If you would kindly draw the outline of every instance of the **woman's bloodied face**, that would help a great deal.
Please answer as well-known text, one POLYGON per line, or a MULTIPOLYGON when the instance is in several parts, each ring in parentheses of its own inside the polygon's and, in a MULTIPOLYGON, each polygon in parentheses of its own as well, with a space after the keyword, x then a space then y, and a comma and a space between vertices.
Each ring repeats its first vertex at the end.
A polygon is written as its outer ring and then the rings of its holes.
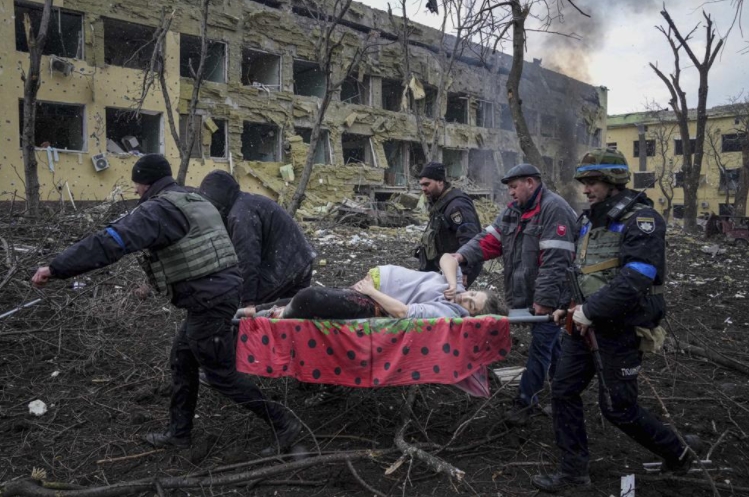
POLYGON ((480 314, 484 308, 488 297, 485 292, 477 291, 468 291, 456 295, 456 302, 463 307, 473 316, 480 314))

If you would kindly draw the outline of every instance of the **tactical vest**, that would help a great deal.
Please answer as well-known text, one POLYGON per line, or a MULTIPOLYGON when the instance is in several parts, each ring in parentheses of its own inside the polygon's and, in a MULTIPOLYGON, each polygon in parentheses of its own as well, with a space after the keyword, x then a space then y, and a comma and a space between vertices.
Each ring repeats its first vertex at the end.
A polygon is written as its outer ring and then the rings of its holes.
POLYGON ((175 243, 157 251, 149 251, 145 258, 143 265, 151 283, 158 292, 167 292, 171 296, 173 283, 200 278, 237 264, 238 260, 231 241, 220 215, 213 205, 198 194, 168 191, 156 196, 167 200, 180 210, 189 223, 189 230, 186 236, 175 243))
POLYGON ((583 295, 586 299, 614 279, 620 269, 620 247, 626 222, 636 211, 646 207, 641 204, 637 204, 616 221, 610 222, 605 226, 597 228, 591 230, 591 223, 585 215, 582 219, 582 226, 576 249, 576 261, 580 268, 581 274, 577 276, 583 295))
POLYGON ((452 241, 443 236, 444 231, 448 229, 448 222, 444 215, 444 211, 449 203, 454 199, 465 194, 459 190, 451 188, 430 208, 430 218, 426 229, 421 239, 421 246, 427 261, 433 261, 445 253, 452 253, 457 251, 459 247, 457 240, 452 241))

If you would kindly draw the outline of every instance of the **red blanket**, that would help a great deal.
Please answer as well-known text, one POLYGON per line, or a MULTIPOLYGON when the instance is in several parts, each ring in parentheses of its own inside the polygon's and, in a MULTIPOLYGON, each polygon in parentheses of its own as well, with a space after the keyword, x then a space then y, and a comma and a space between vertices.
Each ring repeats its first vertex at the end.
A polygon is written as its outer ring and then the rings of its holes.
POLYGON ((236 362, 239 371, 255 375, 275 378, 289 376, 303 382, 332 384, 356 387, 371 387, 433 383, 447 384, 472 383, 478 382, 486 390, 479 395, 489 394, 485 368, 488 364, 502 360, 510 351, 511 343, 508 319, 498 316, 483 316, 476 318, 447 318, 415 320, 399 319, 380 319, 345 321, 325 321, 257 318, 241 320, 238 335, 236 362))

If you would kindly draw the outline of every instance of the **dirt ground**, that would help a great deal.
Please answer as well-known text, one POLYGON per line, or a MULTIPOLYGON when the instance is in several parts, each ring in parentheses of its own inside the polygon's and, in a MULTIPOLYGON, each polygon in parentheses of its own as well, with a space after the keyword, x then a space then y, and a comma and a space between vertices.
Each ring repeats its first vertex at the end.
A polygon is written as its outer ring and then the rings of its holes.
MULTIPOLYGON (((105 208, 80 214, 55 214, 38 223, 0 213, 0 314, 39 298, 43 301, 0 319, 0 482, 6 483, 30 476, 34 468, 44 471, 43 481, 63 483, 66 489, 139 481, 142 494, 366 496, 371 495, 450 495, 515 496, 536 495, 529 478, 536 473, 553 470, 558 456, 550 417, 539 415, 525 428, 507 428, 502 419, 515 391, 493 383, 491 400, 472 398, 452 387, 424 385, 418 391, 405 439, 466 472, 462 483, 436 473, 419 460, 405 458, 395 466, 402 453, 393 447, 406 388, 356 390, 339 400, 308 408, 304 402, 315 390, 291 380, 257 379, 270 396, 289 405, 313 434, 301 442, 306 448, 338 461, 303 467, 277 474, 272 473, 284 460, 259 460, 258 451, 266 446, 271 434, 261 421, 209 389, 201 389, 191 450, 154 452, 140 439, 144 433, 163 430, 167 423, 170 386, 168 355, 172 338, 183 314, 162 298, 138 299, 130 292, 143 278, 134 258, 72 280, 54 282, 42 292, 30 288, 29 280, 37 266, 84 234, 102 225, 116 213, 105 208), (153 478, 228 476, 266 469, 270 471, 238 484, 174 490, 152 487, 153 478), (30 402, 43 400, 48 411, 40 417, 29 413, 30 402), (351 470, 340 455, 351 451, 351 470), (373 457, 361 457, 369 449, 373 457)), ((749 495, 749 288, 749 253, 745 249, 671 230, 668 253, 670 276, 667 291, 671 339, 665 352, 647 357, 640 383, 641 403, 675 425, 681 432, 699 434, 710 452, 708 470, 718 495, 749 495), (712 359, 681 351, 689 346, 707 350, 712 359)), ((592 488, 567 493, 578 497, 620 495, 620 477, 634 473, 638 496, 701 496, 715 493, 702 471, 676 478, 646 473, 642 464, 658 460, 601 419, 592 388, 585 398, 590 443, 592 488)), ((410 252, 420 233, 418 227, 361 229, 323 220, 304 225, 319 254, 313 285, 340 286, 352 284, 375 264, 392 263, 414 267, 410 252)), ((513 349, 501 366, 524 365, 529 335, 525 327, 513 327, 513 349)), ((501 266, 492 262, 479 279, 478 286, 500 286, 501 266)), ((549 404, 547 388, 541 404, 549 404)))

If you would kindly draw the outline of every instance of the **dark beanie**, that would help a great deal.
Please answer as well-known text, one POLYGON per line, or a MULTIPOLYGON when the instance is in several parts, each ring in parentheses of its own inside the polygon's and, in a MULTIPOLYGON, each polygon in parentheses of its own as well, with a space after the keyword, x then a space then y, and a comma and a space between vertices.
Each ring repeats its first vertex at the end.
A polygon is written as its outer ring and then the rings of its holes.
POLYGON ((132 171, 132 181, 139 184, 150 185, 162 178, 172 176, 172 171, 169 163, 163 155, 157 154, 148 154, 141 157, 134 165, 132 171))
POLYGON ((436 162, 428 162, 423 168, 419 175, 419 178, 427 178, 439 181, 446 181, 446 173, 444 164, 436 162))

